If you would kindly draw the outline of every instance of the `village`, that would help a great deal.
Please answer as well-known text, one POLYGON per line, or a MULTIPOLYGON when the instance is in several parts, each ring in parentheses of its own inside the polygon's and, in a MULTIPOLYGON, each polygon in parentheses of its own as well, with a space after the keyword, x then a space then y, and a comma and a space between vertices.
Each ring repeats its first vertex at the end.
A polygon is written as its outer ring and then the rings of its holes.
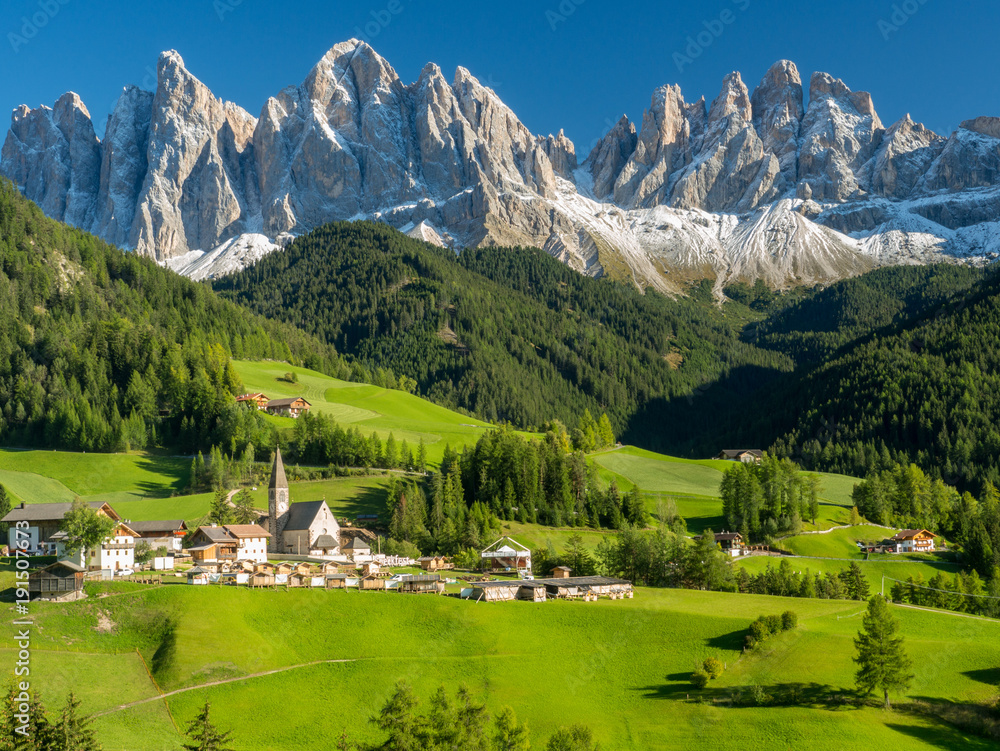
POLYGON ((133 522, 123 518, 105 501, 87 504, 96 515, 113 521, 112 531, 97 547, 73 550, 63 525, 72 503, 18 504, 1 520, 9 526, 9 546, 36 556, 56 556, 56 561, 30 572, 28 590, 33 599, 62 602, 84 599, 86 581, 123 579, 155 584, 174 582, 197 586, 241 586, 253 589, 293 588, 328 589, 444 595, 451 584, 460 587, 455 596, 478 602, 522 600, 536 602, 557 599, 593 601, 603 597, 614 600, 634 597, 632 582, 601 576, 573 577, 570 568, 556 567, 549 579, 535 579, 529 548, 506 536, 480 551, 480 571, 459 578, 443 572, 454 572, 454 563, 442 556, 426 556, 415 560, 381 553, 376 533, 358 526, 341 526, 325 501, 292 503, 280 447, 275 453, 268 490, 268 510, 255 524, 207 525, 191 530, 183 520, 133 522), (155 552, 147 564, 150 573, 137 573, 136 549, 143 546, 155 552))

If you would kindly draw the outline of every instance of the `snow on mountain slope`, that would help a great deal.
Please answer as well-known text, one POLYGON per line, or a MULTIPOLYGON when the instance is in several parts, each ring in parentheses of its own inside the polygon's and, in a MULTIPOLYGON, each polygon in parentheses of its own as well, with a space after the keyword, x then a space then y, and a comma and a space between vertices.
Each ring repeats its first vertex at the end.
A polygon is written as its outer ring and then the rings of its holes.
POLYGON ((80 97, 67 93, 52 108, 17 108, 0 157, 0 171, 50 215, 150 256, 193 278, 213 278, 242 268, 325 222, 366 218, 383 221, 418 239, 447 247, 534 245, 583 273, 616 277, 672 294, 683 294, 691 281, 710 277, 720 292, 727 281, 764 279, 773 288, 829 282, 881 265, 948 261, 986 264, 1000 251, 1000 118, 980 117, 965 122, 951 137, 938 136, 907 117, 885 129, 869 96, 824 73, 812 74, 807 97, 797 66, 787 60, 774 64, 752 94, 736 71, 726 76, 716 100, 687 102, 678 86, 662 86, 655 91, 639 129, 623 116, 581 164, 566 134, 535 136, 499 98, 463 67, 448 81, 438 66, 429 63, 412 85, 403 83, 390 64, 364 42, 353 40, 334 46, 300 83, 267 100, 258 117, 215 97, 172 50, 160 56, 156 93, 126 88, 100 142, 80 97))

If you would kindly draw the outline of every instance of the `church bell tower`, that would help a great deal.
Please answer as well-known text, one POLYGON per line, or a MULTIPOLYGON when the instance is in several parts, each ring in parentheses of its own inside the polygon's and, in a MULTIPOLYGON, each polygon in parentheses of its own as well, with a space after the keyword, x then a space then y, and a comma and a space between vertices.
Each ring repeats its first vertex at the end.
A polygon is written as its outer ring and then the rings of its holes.
POLYGON ((268 548, 269 553, 280 553, 282 548, 281 539, 286 523, 289 509, 289 490, 279 446, 277 447, 271 474, 268 493, 268 531, 271 535, 268 548))

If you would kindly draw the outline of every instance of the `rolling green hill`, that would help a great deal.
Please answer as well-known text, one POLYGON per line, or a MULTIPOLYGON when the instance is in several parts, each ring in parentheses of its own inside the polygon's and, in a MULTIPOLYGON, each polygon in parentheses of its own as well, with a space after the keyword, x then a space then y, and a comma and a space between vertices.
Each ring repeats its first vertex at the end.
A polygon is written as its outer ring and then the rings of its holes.
MULTIPOLYGON (((639 588, 634 600, 619 602, 478 605, 453 599, 317 591, 255 592, 244 589, 167 586, 141 594, 116 596, 103 601, 45 608, 39 615, 36 686, 49 699, 65 691, 67 674, 80 686, 86 712, 108 712, 95 721, 106 749, 158 750, 178 745, 176 726, 184 727, 207 698, 219 726, 233 730, 236 749, 327 749, 345 729, 358 741, 375 738, 367 717, 390 695, 396 678, 404 674, 424 698, 442 683, 452 691, 461 680, 494 711, 509 704, 530 727, 533 746, 540 746, 559 725, 586 723, 607 751, 684 748, 763 749, 794 746, 809 737, 809 749, 832 750, 875 744, 907 749, 992 747, 941 722, 904 713, 842 707, 835 700, 853 686, 852 638, 860 626, 859 604, 639 588), (748 656, 741 652, 743 632, 755 617, 792 608, 799 614, 800 628, 748 656), (777 698, 798 684, 798 701, 792 706, 731 708, 729 695, 755 685, 777 698), (695 666, 712 655, 729 665, 726 674, 701 693, 687 681, 695 666), (160 701, 134 650, 149 664, 160 691, 195 688, 160 701), (323 660, 347 660, 254 677, 246 676, 323 660), (121 678, 93 690, 110 668, 121 678), (149 698, 155 700, 121 712, 115 707, 149 698), (204 683, 242 678, 220 686, 197 688, 204 683), (101 613, 111 626, 96 630, 101 613)), ((900 608, 895 610, 917 669, 910 696, 947 701, 985 700, 996 694, 994 665, 1000 662, 1000 624, 900 608)))

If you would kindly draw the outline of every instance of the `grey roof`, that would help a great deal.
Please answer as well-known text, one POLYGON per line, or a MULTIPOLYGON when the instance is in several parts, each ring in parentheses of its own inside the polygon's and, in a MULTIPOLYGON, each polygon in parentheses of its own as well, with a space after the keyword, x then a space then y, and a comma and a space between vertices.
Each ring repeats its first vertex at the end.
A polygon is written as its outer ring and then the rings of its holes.
POLYGON ((313 548, 321 548, 325 549, 336 548, 338 547, 338 543, 332 535, 320 535, 313 544, 313 548))
POLYGON ((57 561, 38 570, 38 572, 50 571, 59 568, 64 568, 74 573, 80 573, 85 571, 86 569, 70 561, 57 561))
POLYGON ((403 582, 437 582, 442 580, 439 574, 424 574, 420 575, 414 574, 403 574, 398 577, 398 581, 403 582))
POLYGON ((311 406, 308 401, 301 397, 292 397, 288 398, 283 398, 271 400, 265 405, 269 408, 276 408, 290 406, 296 402, 301 400, 303 402, 307 405, 311 406))
POLYGON ((288 489, 288 484, 279 445, 276 450, 269 486, 269 489, 288 489))
MULTIPOLYGON (((72 508, 72 503, 42 503, 40 504, 21 504, 13 508, 1 521, 6 522, 29 521, 49 521, 62 520, 67 512, 72 508)), ((107 505, 102 501, 94 501, 85 503, 90 508, 96 510, 107 505)))
POLYGON ((544 579, 534 580, 536 586, 540 584, 549 587, 582 587, 632 584, 628 581, 623 579, 597 576, 588 576, 584 577, 579 577, 544 579))
POLYGON ((147 521, 127 522, 127 526, 134 531, 138 533, 166 531, 174 532, 186 529, 185 521, 181 520, 173 520, 159 521, 155 520, 153 521, 147 521))
POLYGON ((316 518, 320 511, 327 503, 323 500, 310 502, 292 503, 289 508, 287 523, 284 528, 285 531, 300 531, 309 529, 316 518))
POLYGON ((371 550, 371 545, 359 537, 354 537, 347 545, 342 548, 345 550, 371 550))
POLYGON ((758 458, 763 458, 763 451, 756 449, 740 449, 738 450, 722 450, 722 454, 732 458, 735 458, 743 454, 750 454, 758 458))
POLYGON ((224 527, 202 526, 199 529, 204 535, 214 542, 228 542, 232 543, 236 541, 224 527))
POLYGON ((193 567, 186 572, 188 576, 193 575, 215 573, 209 570, 199 567, 193 567))

